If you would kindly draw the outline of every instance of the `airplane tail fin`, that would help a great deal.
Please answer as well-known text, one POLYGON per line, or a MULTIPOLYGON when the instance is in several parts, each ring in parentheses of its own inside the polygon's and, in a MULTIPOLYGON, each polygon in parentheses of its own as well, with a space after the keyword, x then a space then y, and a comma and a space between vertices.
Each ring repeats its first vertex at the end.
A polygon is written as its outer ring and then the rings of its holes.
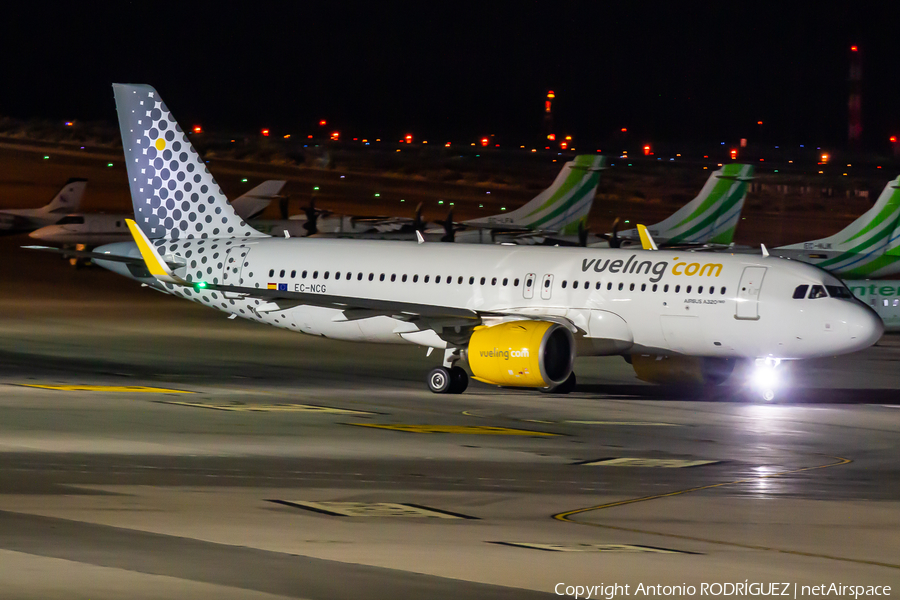
POLYGON ((842 230, 832 236, 782 247, 781 249, 798 250, 819 250, 840 253, 817 265, 823 268, 835 268, 848 259, 846 255, 862 255, 887 254, 893 256, 900 256, 900 233, 897 228, 900 223, 900 176, 886 185, 876 202, 870 209, 842 230))
POLYGON ((231 202, 232 207, 239 216, 245 220, 249 220, 255 218, 263 212, 269 205, 274 198, 277 197, 286 183, 286 180, 267 180, 242 195, 231 202))
POLYGON ((64 186, 59 191, 49 204, 47 204, 41 211, 49 213, 64 213, 79 212, 83 194, 87 184, 88 179, 77 178, 73 178, 68 180, 64 186))
MULTIPOLYGON (((748 183, 753 177, 754 169, 752 165, 738 164, 729 164, 712 173, 697 197, 663 221, 647 227, 655 239, 671 244, 696 244, 711 243, 728 245, 733 242, 734 233, 739 220, 748 189, 748 183)), ((619 234, 623 237, 638 239, 636 229, 619 234)))
POLYGON ((113 84, 115 98, 136 222, 150 240, 161 239, 169 240, 199 238, 247 238, 265 236, 246 223, 234 210, 186 135, 153 87, 139 84, 113 84))
POLYGON ((578 155, 572 161, 566 162, 552 185, 526 204, 515 211, 473 220, 466 222, 477 225, 490 225, 509 226, 552 231, 567 235, 578 235, 579 223, 584 227, 594 199, 600 176, 600 171, 605 169, 605 157, 597 155, 578 155))

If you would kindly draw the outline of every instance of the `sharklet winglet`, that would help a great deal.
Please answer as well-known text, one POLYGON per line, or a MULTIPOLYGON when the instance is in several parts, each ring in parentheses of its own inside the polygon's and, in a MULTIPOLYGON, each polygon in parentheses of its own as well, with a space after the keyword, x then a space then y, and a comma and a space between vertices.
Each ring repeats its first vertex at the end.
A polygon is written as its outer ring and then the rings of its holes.
POLYGON ((647 227, 641 224, 638 224, 637 227, 639 234, 643 250, 659 250, 655 242, 647 229, 647 227))
POLYGON ((138 225, 131 219, 125 219, 126 223, 140 252, 148 271, 159 281, 181 285, 190 286, 191 284, 173 273, 166 263, 159 258, 148 239, 138 225))

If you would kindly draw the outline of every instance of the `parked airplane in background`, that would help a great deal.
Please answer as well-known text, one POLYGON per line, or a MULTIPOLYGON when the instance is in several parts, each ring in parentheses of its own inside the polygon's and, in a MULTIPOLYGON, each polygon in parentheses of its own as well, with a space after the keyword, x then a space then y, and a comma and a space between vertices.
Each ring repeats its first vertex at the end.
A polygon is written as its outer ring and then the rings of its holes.
POLYGON ((463 392, 469 377, 459 364, 467 362, 475 378, 488 384, 570 391, 574 386, 574 355, 626 355, 641 378, 662 382, 683 379, 687 373, 712 382, 726 377, 736 358, 754 358, 767 374, 781 359, 799 359, 858 351, 876 342, 884 325, 871 309, 854 299, 838 279, 806 264, 769 257, 634 250, 424 243, 418 245, 377 241, 268 237, 255 230, 234 212, 186 135, 182 134, 156 91, 151 86, 115 84, 114 89, 135 215, 127 221, 135 241, 96 249, 97 264, 166 292, 239 317, 305 333, 355 341, 416 344, 445 351, 443 365, 432 370, 427 383, 433 392, 463 392), (799 300, 792 297, 798 287, 824 288, 824 296, 799 300))
POLYGON ((900 331, 900 282, 889 280, 854 280, 846 282, 850 289, 857 298, 871 306, 884 322, 886 331, 895 332, 900 331))
MULTIPOLYGON (((30 233, 29 237, 55 246, 75 248, 82 251, 103 244, 127 241, 133 239, 124 221, 133 214, 97 213, 79 213, 62 216, 55 224, 40 228, 30 233)), ((286 181, 280 180, 268 180, 255 187, 232 202, 231 206, 241 218, 248 220, 263 212, 274 198, 278 196, 286 181)))
MULTIPOLYGON (((733 242, 734 235, 748 191, 748 182, 752 180, 754 169, 752 165, 740 164, 729 164, 712 173, 696 198, 691 201, 668 218, 654 225, 648 225, 647 229, 655 241, 662 246, 696 245, 711 244, 727 246, 733 242)), ((621 247, 640 244, 637 228, 617 233, 622 243, 621 247)))
POLYGON ((855 279, 883 277, 900 273, 900 177, 887 184, 873 207, 841 231, 829 237, 771 249, 770 253, 777 256, 796 259, 816 265, 844 279, 855 279))
POLYGON ((6 209, 0 210, 0 234, 12 234, 28 232, 57 222, 70 212, 79 210, 87 181, 86 179, 72 178, 64 185, 48 205, 35 209, 6 209))

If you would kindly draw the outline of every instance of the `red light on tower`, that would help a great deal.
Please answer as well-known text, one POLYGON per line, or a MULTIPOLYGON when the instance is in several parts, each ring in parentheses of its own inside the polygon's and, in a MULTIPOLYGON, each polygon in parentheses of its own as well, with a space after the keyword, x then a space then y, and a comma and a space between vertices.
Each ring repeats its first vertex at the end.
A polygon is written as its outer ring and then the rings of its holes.
POLYGON ((890 136, 889 141, 892 143, 896 143, 897 141, 897 137, 895 136, 890 136))
POLYGON ((563 150, 567 149, 568 143, 564 141, 560 143, 560 148, 563 150))
POLYGON ((621 128, 621 132, 624 133, 626 133, 628 131, 627 128, 623 128, 625 127, 621 128))
POLYGON ((548 90, 547 98, 552 100, 553 99, 555 98, 555 94, 551 89, 549 92, 548 90))
POLYGON ((489 139, 487 138, 482 138, 481 141, 481 145, 485 147, 488 146, 489 142, 489 139))
POLYGON ((405 137, 405 141, 406 143, 411 144, 413 139, 413 137, 411 134, 407 134, 405 137))
POLYGON ((556 137, 555 134, 551 134, 548 134, 547 139, 551 141, 555 141, 556 137))
POLYGON ((202 130, 201 126, 197 125, 196 124, 193 128, 193 132, 196 133, 201 133, 202 131, 202 130))
POLYGON ((850 49, 851 49, 852 52, 857 52, 858 50, 858 46, 854 45, 852 45, 850 49))
POLYGON ((319 125, 322 126, 326 126, 327 124, 326 120, 323 119, 319 121, 319 125))
POLYGON ((339 132, 337 131, 331 132, 330 139, 334 141, 338 141, 339 139, 339 132))
POLYGON ((651 155, 650 154, 651 149, 650 145, 645 145, 643 148, 643 152, 645 156, 651 155))
POLYGON ((733 160, 737 158, 737 150, 735 149, 731 149, 730 152, 731 159, 733 160))
POLYGON ((270 130, 268 129, 263 129, 262 128, 261 133, 264 137, 268 137, 270 132, 270 130))

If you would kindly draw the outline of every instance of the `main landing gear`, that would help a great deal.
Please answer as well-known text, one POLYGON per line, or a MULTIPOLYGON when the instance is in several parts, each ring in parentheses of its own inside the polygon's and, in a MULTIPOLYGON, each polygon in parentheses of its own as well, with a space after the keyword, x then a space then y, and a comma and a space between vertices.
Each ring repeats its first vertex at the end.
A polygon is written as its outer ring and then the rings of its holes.
POLYGON ((441 393, 460 394, 464 392, 468 385, 468 376, 463 368, 456 366, 449 368, 441 366, 434 369, 428 374, 428 385, 430 390, 434 393, 441 393))

